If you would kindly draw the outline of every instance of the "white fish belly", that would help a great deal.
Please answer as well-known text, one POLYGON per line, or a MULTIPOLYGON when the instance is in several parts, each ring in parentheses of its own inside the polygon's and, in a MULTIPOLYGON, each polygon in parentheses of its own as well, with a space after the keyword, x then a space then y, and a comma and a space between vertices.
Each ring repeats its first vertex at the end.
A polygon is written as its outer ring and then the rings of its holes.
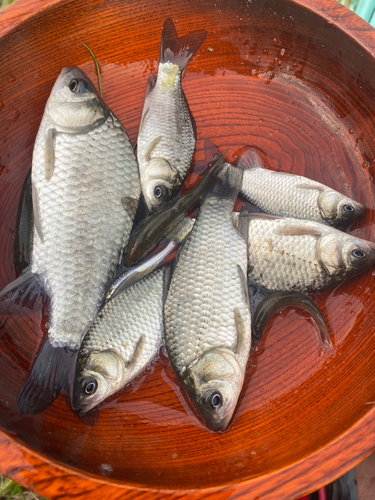
POLYGON ((312 180, 279 172, 270 171, 262 168, 244 171, 243 182, 241 192, 246 199, 269 214, 315 220, 320 222, 324 222, 318 204, 318 198, 321 193, 320 189, 307 189, 299 186, 307 185, 312 187, 316 186, 322 188, 322 185, 312 180))
POLYGON ((138 149, 137 153, 141 174, 146 165, 144 157, 150 143, 158 137, 162 137, 151 154, 151 158, 165 158, 178 172, 182 180, 185 178, 190 168, 195 146, 195 136, 190 114, 180 83, 180 74, 176 78, 175 85, 171 86, 163 85, 162 65, 159 65, 158 79, 155 87, 146 98, 144 112, 147 108, 147 114, 138 138, 137 145, 138 149))
MULTIPOLYGON (((318 258, 318 247, 319 237, 305 234, 299 235, 282 235, 277 232, 281 229, 296 225, 312 230, 317 229, 317 223, 286 218, 278 220, 251 220, 249 227, 249 241, 248 245, 249 251, 249 279, 271 290, 293 290, 306 291, 323 289, 330 283, 331 279, 325 271, 318 258)), ((331 227, 319 225, 319 229, 327 233, 331 227)))
POLYGON ((138 344, 142 342, 139 354, 135 363, 131 364, 131 369, 125 371, 126 379, 122 381, 124 385, 138 374, 149 362, 157 352, 162 341, 163 329, 163 270, 159 270, 135 284, 106 304, 92 324, 84 338, 81 348, 80 355, 84 357, 94 351, 99 352, 111 349, 117 352, 126 365, 131 361, 138 344))
POLYGON ((246 333, 244 341, 247 347, 245 355, 238 361, 244 370, 250 345, 250 314, 238 270, 239 265, 246 277, 247 261, 247 251, 245 241, 234 228, 231 219, 232 203, 214 198, 208 198, 203 204, 192 232, 180 253, 165 305, 165 321, 166 343, 173 365, 181 376, 189 364, 210 348, 224 346, 235 351, 238 341, 234 312, 237 307, 244 319, 246 333))
POLYGON ((50 295, 51 301, 49 336, 52 345, 78 347, 83 334, 93 319, 105 289, 118 264, 121 248, 127 240, 132 226, 132 217, 122 208, 121 199, 126 196, 138 199, 140 194, 139 176, 135 157, 127 135, 116 118, 110 116, 105 123, 84 134, 57 133, 54 142, 55 162, 51 181, 46 181, 44 169, 44 128, 42 123, 36 142, 33 159, 32 182, 37 194, 42 240, 34 229, 34 244, 32 258, 32 270, 50 295))

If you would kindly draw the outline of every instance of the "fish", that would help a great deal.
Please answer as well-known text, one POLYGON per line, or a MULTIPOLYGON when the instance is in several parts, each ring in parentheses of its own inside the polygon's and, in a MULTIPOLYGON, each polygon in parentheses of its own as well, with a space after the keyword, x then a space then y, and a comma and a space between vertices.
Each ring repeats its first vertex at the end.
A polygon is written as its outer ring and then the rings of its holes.
POLYGON ((177 251, 179 247, 190 233, 196 220, 186 216, 173 230, 169 231, 167 236, 168 242, 159 250, 155 252, 148 258, 144 260, 139 264, 126 268, 119 268, 123 271, 113 280, 105 297, 105 302, 111 300, 129 287, 155 270, 165 265, 170 262, 171 256, 173 259, 173 252, 177 251))
POLYGON ((163 26, 157 77, 151 73, 147 85, 146 94, 137 142, 137 152, 142 190, 149 212, 153 213, 175 196, 179 188, 182 184, 190 168, 196 142, 195 123, 190 113, 185 95, 181 86, 182 73, 193 56, 206 38, 207 34, 206 30, 197 30, 179 38, 172 20, 167 18, 163 26))
POLYGON ((242 171, 238 169, 232 170, 223 164, 221 179, 218 175, 211 179, 210 186, 202 204, 192 231, 177 256, 164 307, 165 339, 167 351, 173 367, 191 398, 199 414, 209 429, 216 431, 224 431, 232 418, 243 383, 246 365, 251 343, 251 321, 247 283, 246 279, 247 259, 246 227, 238 230, 234 227, 231 217, 234 203, 242 182, 242 171))
POLYGON ((130 382, 144 369, 157 354, 163 342, 163 299, 164 269, 159 269, 133 285, 104 305, 84 336, 78 356, 74 380, 72 406, 82 414, 86 413, 130 382))
POLYGON ((181 222, 185 219, 186 213, 199 203, 205 191, 211 177, 215 170, 220 167, 224 160, 221 155, 209 169, 209 170, 199 183, 184 195, 179 197, 174 198, 145 220, 145 222, 135 232, 129 240, 123 254, 123 261, 126 266, 132 266, 143 260, 155 247, 159 243, 179 226, 181 222))
POLYGON ((269 170, 262 155, 256 148, 251 147, 245 149, 239 157, 236 166, 244 169, 243 183, 240 194, 248 201, 265 212, 273 215, 312 220, 336 227, 353 223, 364 215, 364 209, 363 205, 316 181, 294 174, 269 170))
POLYGON ((121 251, 129 236, 141 191, 137 161, 127 133, 119 121, 101 99, 91 81, 79 68, 71 67, 62 70, 54 85, 46 105, 33 150, 32 168, 33 242, 30 264, 18 278, 1 292, 1 300, 12 300, 20 294, 29 294, 36 286, 45 291, 50 299, 50 310, 48 334, 34 362, 30 373, 19 394, 17 403, 20 413, 32 414, 44 409, 52 403, 66 383, 84 334, 96 315, 104 294, 120 262, 121 251))
POLYGON ((269 290, 292 290, 304 292, 315 292, 324 290, 331 286, 336 285, 369 269, 375 265, 375 244, 371 242, 353 236, 337 229, 318 222, 285 217, 281 218, 264 214, 245 214, 245 218, 249 219, 248 250, 249 265, 248 270, 248 280, 269 290))
POLYGON ((315 303, 307 296, 301 292, 291 291, 278 291, 265 296, 260 302, 252 315, 252 330, 253 338, 260 339, 271 316, 277 312, 286 308, 297 308, 306 311, 310 316, 318 331, 318 338, 320 346, 327 351, 332 350, 333 346, 323 317, 321 312, 315 303))

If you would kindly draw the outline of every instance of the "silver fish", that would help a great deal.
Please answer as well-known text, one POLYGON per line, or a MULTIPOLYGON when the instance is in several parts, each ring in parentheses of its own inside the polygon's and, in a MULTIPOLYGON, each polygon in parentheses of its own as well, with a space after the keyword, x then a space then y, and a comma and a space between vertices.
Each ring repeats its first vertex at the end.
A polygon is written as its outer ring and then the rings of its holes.
POLYGON ((375 265, 375 244, 350 235, 337 229, 312 221, 306 221, 290 218, 281 218, 258 214, 247 214, 243 216, 249 219, 249 235, 248 240, 249 262, 248 279, 270 290, 318 291, 346 280, 366 270, 375 265))
POLYGON ((164 310, 166 344, 172 364, 192 399, 198 411, 211 430, 223 430, 227 427, 235 409, 242 386, 251 340, 251 322, 246 279, 247 259, 246 241, 234 227, 231 218, 234 202, 242 181, 242 172, 238 169, 231 171, 225 166, 227 174, 222 186, 214 186, 204 200, 192 231, 179 255, 170 286, 164 310), (230 185, 237 187, 230 189, 230 185))
POLYGON ((106 304, 92 324, 83 339, 78 358, 73 393, 73 409, 85 413, 122 388, 139 374, 157 353, 162 342, 163 326, 163 270, 158 270, 132 286, 106 304))
POLYGON ((194 54, 206 38, 207 34, 205 30, 195 31, 179 39, 172 20, 166 19, 163 28, 157 78, 153 74, 149 77, 137 144, 137 153, 143 194, 149 211, 154 212, 174 196, 183 182, 189 170, 195 147, 195 124, 190 114, 185 96, 181 86, 181 77, 183 71, 194 54))
MULTIPOLYGON (((25 270, 18 283, 24 287, 26 280, 36 280, 47 293, 51 300, 48 336, 40 351, 29 376, 19 395, 18 406, 21 412, 34 413, 43 409, 53 401, 66 382, 68 369, 73 362, 72 354, 79 348, 83 335, 93 320, 105 291, 118 265, 121 250, 128 239, 140 194, 140 183, 136 159, 129 139, 121 124, 102 101, 91 82, 79 68, 64 68, 58 78, 49 97, 35 143, 32 165, 32 194, 34 227, 31 269, 25 270)), ((6 296, 17 288, 17 280, 1 293, 6 296)))
POLYGON ((255 148, 249 148, 239 157, 238 166, 245 169, 241 193, 248 201, 269 214, 313 220, 333 226, 338 226, 352 223, 364 215, 364 209, 361 204, 320 183, 304 177, 288 173, 272 171, 266 168, 262 157, 255 148))
POLYGON ((113 280, 104 300, 108 301, 112 299, 136 282, 145 277, 152 272, 168 262, 173 251, 177 250, 178 248, 190 233, 195 222, 195 220, 188 217, 185 217, 176 228, 174 227, 166 233, 165 238, 168 242, 162 249, 154 253, 149 257, 141 262, 141 263, 131 267, 124 268, 123 272, 113 280))

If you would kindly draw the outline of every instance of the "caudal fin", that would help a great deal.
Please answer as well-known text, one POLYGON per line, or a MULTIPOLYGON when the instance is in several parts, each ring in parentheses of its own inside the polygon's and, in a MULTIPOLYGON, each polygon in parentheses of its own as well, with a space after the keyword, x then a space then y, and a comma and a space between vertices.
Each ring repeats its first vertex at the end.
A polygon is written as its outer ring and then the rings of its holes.
POLYGON ((35 414, 45 409, 52 404, 57 397, 59 393, 67 384, 70 372, 75 363, 77 351, 73 351, 65 347, 60 347, 54 348, 47 338, 44 342, 33 365, 30 373, 20 391, 17 401, 17 406, 20 413, 27 414, 35 414))
POLYGON ((163 27, 159 63, 163 63, 170 62, 179 66, 183 70, 187 65, 192 57, 207 37, 207 30, 196 30, 180 38, 179 38, 172 20, 169 17, 164 23, 163 27))

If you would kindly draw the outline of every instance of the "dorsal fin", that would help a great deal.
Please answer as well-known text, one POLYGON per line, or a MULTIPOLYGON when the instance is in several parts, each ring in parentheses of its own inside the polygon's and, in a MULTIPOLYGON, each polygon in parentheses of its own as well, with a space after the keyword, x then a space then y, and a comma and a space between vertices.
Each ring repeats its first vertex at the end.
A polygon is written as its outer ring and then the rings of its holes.
POLYGON ((261 152, 258 148, 252 147, 246 147, 241 150, 241 152, 236 160, 235 165, 245 170, 251 170, 259 168, 268 168, 267 160, 263 152, 261 152))

